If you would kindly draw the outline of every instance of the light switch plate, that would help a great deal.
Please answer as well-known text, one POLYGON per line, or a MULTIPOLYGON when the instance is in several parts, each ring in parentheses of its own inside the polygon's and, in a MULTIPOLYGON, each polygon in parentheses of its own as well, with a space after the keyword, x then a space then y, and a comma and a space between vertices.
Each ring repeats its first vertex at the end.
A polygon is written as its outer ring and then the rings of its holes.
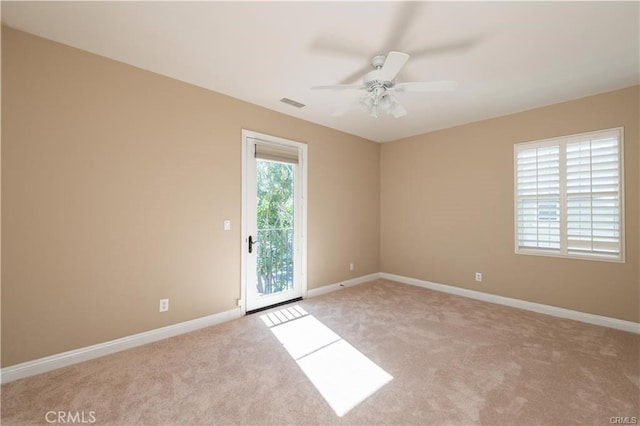
POLYGON ((223 223, 223 228, 225 231, 229 231, 231 228, 231 221, 229 220, 224 220, 223 223))

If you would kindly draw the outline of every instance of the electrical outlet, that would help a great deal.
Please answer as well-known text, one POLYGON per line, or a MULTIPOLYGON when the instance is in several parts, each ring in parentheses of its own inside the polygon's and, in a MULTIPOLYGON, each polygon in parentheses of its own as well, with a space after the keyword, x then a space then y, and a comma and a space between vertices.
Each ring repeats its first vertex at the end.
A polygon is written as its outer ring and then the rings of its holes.
POLYGON ((482 282, 482 273, 478 272, 476 272, 475 275, 475 281, 480 282, 482 282))
POLYGON ((161 299, 159 303, 159 312, 165 312, 169 310, 169 300, 168 298, 166 299, 161 299))
POLYGON ((350 263, 349 268, 350 271, 354 271, 355 267, 354 269, 354 263, 350 263))

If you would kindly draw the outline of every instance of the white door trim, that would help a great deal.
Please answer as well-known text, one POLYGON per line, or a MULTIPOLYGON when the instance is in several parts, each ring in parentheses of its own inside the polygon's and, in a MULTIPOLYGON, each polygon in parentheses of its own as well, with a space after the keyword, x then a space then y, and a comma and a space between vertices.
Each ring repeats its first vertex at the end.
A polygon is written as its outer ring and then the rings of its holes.
POLYGON ((248 242, 247 219, 247 194, 248 190, 247 183, 247 159, 250 154, 247 150, 247 138, 253 138, 284 145, 297 147, 299 150, 299 165, 301 169, 301 197, 302 201, 300 231, 300 245, 299 270, 300 274, 299 279, 303 298, 307 298, 307 183, 308 173, 307 160, 308 152, 307 145, 303 143, 244 129, 242 129, 242 138, 241 142, 242 154, 242 204, 241 219, 242 223, 241 240, 241 283, 240 306, 242 314, 246 314, 247 274, 246 274, 248 242))

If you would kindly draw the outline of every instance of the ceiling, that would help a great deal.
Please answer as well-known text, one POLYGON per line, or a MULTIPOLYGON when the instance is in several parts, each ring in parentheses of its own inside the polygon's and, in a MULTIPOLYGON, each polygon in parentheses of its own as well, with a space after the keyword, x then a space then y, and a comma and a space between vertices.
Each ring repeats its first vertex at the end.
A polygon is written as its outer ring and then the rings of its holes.
POLYGON ((12 27, 297 117, 379 142, 383 142, 634 85, 640 83, 640 2, 631 2, 266 2, 2 2, 2 22, 12 27), (410 113, 398 119, 385 115, 375 119, 356 107, 337 118, 331 114, 357 102, 361 92, 309 90, 311 86, 359 82, 372 56, 393 50, 413 55, 396 80, 401 81, 455 80, 458 88, 454 92, 399 93, 395 96, 410 113), (284 96, 307 105, 302 110, 278 101, 284 96))

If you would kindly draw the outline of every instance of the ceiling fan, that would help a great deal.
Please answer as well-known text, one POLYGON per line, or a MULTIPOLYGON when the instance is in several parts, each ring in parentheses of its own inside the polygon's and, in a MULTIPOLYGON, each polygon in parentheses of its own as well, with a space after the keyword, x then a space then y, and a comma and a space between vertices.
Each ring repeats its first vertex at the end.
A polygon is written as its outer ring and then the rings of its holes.
POLYGON ((427 82, 412 82, 396 83, 396 77, 411 56, 401 52, 392 51, 385 55, 375 55, 370 62, 374 69, 365 74, 362 84, 341 84, 335 85, 313 86, 312 90, 362 90, 366 92, 359 100, 360 107, 372 116, 377 118, 383 112, 398 118, 407 114, 406 110, 391 93, 396 92, 421 92, 448 91, 456 89, 456 83, 450 80, 427 82))

